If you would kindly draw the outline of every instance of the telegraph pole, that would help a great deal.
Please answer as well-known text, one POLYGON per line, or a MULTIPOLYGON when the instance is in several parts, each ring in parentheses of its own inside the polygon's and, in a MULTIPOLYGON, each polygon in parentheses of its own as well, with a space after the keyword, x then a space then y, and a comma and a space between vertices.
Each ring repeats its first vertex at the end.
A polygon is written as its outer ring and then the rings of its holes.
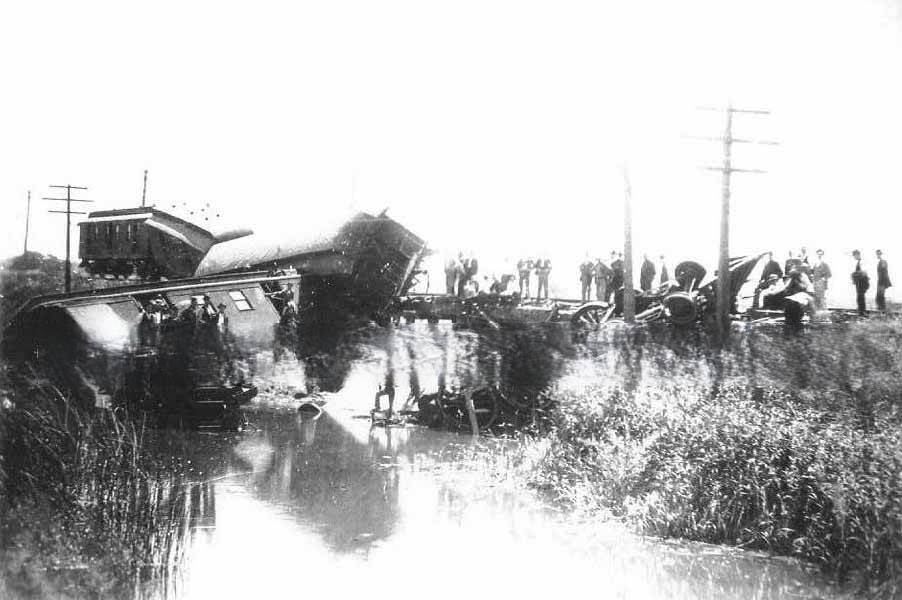
POLYGON ((141 206, 145 208, 146 195, 148 170, 145 169, 144 172, 143 186, 142 193, 142 202, 141 206))
POLYGON ((24 246, 23 255, 28 253, 28 242, 29 230, 30 216, 31 194, 31 190, 29 190, 27 194, 27 208, 26 212, 25 233, 24 246))
POLYGON ((731 188, 731 174, 735 172, 757 173, 762 174, 767 172, 759 169, 741 169, 732 167, 732 143, 747 143, 771 145, 779 145, 775 141, 734 138, 732 134, 733 115, 737 113, 761 115, 770 115, 768 110, 734 108, 730 102, 725 109, 709 107, 699 107, 699 110, 725 111, 725 128, 723 138, 688 136, 697 139, 723 142, 723 157, 722 166, 717 167, 707 166, 703 169, 722 172, 722 189, 718 272, 716 294, 716 320, 721 335, 724 339, 729 335, 730 327, 731 291, 730 287, 729 266, 730 253, 729 248, 730 229, 729 224, 731 188))
POLYGON ((69 185, 52 185, 48 187, 55 188, 66 189, 66 198, 52 198, 44 197, 43 200, 54 201, 66 201, 66 211, 56 210, 50 210, 49 213, 61 213, 66 214, 66 240, 65 279, 65 290, 67 293, 71 291, 71 261, 70 257, 71 247, 70 241, 71 235, 71 214, 86 214, 83 212, 71 211, 71 202, 93 202, 92 200, 78 199, 71 198, 71 190, 86 190, 89 188, 69 185))
POLYGON ((632 238, 631 199, 631 187, 628 170, 624 165, 623 169, 624 187, 624 282, 623 305, 623 314, 624 320, 628 323, 633 323, 635 314, 635 305, 633 275, 632 238))

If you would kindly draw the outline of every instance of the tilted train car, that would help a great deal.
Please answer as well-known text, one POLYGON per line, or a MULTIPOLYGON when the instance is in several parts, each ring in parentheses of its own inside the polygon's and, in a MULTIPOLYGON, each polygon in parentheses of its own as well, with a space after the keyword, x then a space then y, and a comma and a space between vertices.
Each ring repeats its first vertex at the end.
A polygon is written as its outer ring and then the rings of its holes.
POLYGON ((79 255, 82 261, 81 266, 93 275, 126 278, 134 274, 143 279, 150 279, 188 277, 192 275, 203 258, 215 244, 250 234, 250 230, 231 231, 218 236, 199 226, 153 207, 134 208, 91 212, 86 220, 79 223, 80 230, 79 255))
POLYGON ((196 275, 239 271, 245 268, 294 268, 305 277, 300 303, 302 308, 330 319, 338 313, 383 318, 393 299, 407 293, 421 260, 427 252, 426 243, 396 221, 384 215, 373 216, 366 213, 359 213, 348 219, 339 220, 308 233, 294 232, 277 235, 256 234, 213 246, 198 267, 196 275))
POLYGON ((377 318, 384 314, 394 297, 405 294, 426 251, 425 242, 394 220, 382 214, 377 216, 361 213, 311 229, 309 218, 296 226, 280 235, 254 234, 247 230, 228 232, 218 236, 192 223, 151 207, 92 212, 81 225, 80 254, 83 267, 96 276, 127 277, 134 274, 143 279, 177 278, 239 272, 256 269, 293 268, 306 277, 300 305, 313 313, 342 313, 377 318))

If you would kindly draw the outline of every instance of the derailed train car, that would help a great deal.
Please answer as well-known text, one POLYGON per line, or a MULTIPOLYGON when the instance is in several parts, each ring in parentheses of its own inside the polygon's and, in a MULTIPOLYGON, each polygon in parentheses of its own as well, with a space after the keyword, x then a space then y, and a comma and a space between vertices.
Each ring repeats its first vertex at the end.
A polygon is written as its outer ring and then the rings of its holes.
POLYGON ((149 279, 199 277, 261 269, 273 271, 292 268, 305 277, 301 307, 307 318, 332 320, 347 314, 383 320, 392 299, 407 292, 426 250, 426 242, 383 213, 376 216, 361 212, 345 218, 334 219, 311 229, 309 220, 277 235, 240 230, 217 234, 156 208, 137 208, 92 212, 80 226, 80 254, 83 268, 98 276, 149 279))
POLYGON ((215 235, 211 231, 154 207, 133 208, 91 212, 86 220, 79 223, 79 253, 82 267, 93 275, 118 278, 127 278, 134 275, 141 279, 179 278, 192 276, 203 258, 214 245, 251 234, 249 229, 232 230, 215 235))
POLYGON ((301 293, 300 308, 308 320, 329 322, 347 315, 354 315, 386 321, 393 299, 406 293, 412 285, 422 259, 428 253, 425 242, 403 226, 383 213, 376 216, 365 213, 359 213, 347 219, 336 220, 308 233, 290 232, 279 235, 257 234, 213 246, 198 267, 196 275, 239 271, 246 267, 269 268, 293 268, 305 276, 301 293))
POLYGON ((4 351, 9 360, 33 365, 69 396, 87 406, 115 407, 151 413, 165 420, 174 419, 196 425, 234 423, 238 406, 250 400, 256 392, 246 376, 249 363, 259 349, 274 349, 296 324, 286 319, 285 304, 296 301, 300 275, 271 276, 264 272, 247 273, 132 285, 106 289, 35 297, 17 312, 4 331, 4 351))

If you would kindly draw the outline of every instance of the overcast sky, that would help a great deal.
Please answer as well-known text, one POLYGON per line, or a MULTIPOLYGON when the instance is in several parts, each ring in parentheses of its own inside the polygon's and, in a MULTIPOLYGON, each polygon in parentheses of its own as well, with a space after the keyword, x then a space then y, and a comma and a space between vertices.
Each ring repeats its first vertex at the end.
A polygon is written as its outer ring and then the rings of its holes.
MULTIPOLYGON (((734 253, 773 247, 782 258, 788 248, 825 246, 839 262, 851 248, 901 250, 897 207, 902 199, 902 6, 899 0, 546 2, 510 1, 327 2, 153 2, 5 2, 0 9, 0 217, 5 225, 0 254, 21 252, 27 189, 37 198, 51 194, 48 184, 84 185, 95 210, 139 205, 143 171, 149 169, 148 201, 187 212, 209 204, 227 221, 264 229, 271 223, 303 225, 310 215, 355 208, 389 213, 439 248, 467 248, 487 257, 546 253, 566 263, 622 244, 623 164, 628 164, 632 180, 637 252, 715 260, 721 176, 697 168, 721 160, 721 146, 682 136, 722 134, 723 114, 696 110, 698 105, 769 109, 771 116, 736 116, 735 136, 780 140, 781 146, 734 147, 734 166, 768 170, 764 175, 736 174, 733 187, 734 253)), ((33 201, 30 249, 63 254, 64 216, 46 214, 50 202, 33 201)))

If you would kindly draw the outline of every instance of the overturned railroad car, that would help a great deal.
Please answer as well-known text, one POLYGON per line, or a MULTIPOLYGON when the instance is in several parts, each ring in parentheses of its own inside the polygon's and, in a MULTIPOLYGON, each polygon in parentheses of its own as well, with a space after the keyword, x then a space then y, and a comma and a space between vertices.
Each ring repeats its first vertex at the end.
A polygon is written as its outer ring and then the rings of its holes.
POLYGON ((293 312, 285 309, 287 303, 296 301, 301 276, 294 274, 272 276, 262 272, 174 280, 35 297, 16 313, 3 331, 4 355, 12 362, 33 367, 69 396, 88 406, 116 406, 148 411, 165 418, 194 421, 234 415, 234 408, 253 397, 254 389, 249 382, 249 370, 255 355, 262 350, 280 351, 279 346, 291 338, 293 312))
POLYGON ((323 318, 327 323, 346 314, 385 319, 393 298, 404 295, 411 288, 421 260, 428 253, 425 242, 396 221, 383 214, 375 216, 365 213, 358 213, 350 218, 334 220, 306 233, 299 231, 277 234, 259 233, 213 246, 200 263, 195 274, 201 276, 217 273, 236 272, 249 268, 295 268, 304 278, 300 301, 301 311, 310 318, 323 318))

